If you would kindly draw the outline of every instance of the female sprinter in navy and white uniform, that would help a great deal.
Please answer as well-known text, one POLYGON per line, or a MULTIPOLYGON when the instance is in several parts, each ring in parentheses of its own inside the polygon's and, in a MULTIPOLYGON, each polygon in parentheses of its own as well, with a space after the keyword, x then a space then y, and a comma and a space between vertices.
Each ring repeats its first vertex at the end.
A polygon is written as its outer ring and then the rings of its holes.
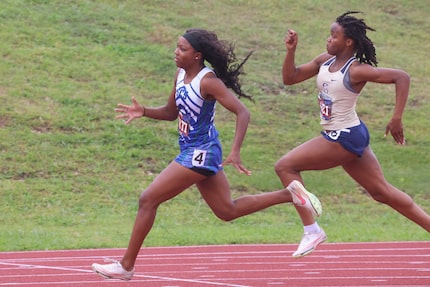
MULTIPOLYGON (((300 172, 310 170, 323 170, 340 166, 377 201, 388 205, 426 230, 430 232, 430 216, 411 199, 411 197, 386 181, 379 163, 369 144, 369 134, 367 128, 357 115, 355 109, 358 96, 367 82, 395 84, 396 100, 393 115, 386 128, 386 136, 389 132, 400 146, 405 144, 402 123, 402 115, 407 101, 410 81, 408 74, 401 70, 376 67, 377 63, 374 44, 366 35, 366 30, 374 30, 366 25, 364 21, 350 15, 360 12, 347 12, 337 18, 331 26, 330 35, 327 40, 327 52, 318 56, 311 61, 296 67, 294 60, 298 39, 297 32, 289 30, 284 42, 287 50, 282 70, 283 82, 287 85, 295 84, 317 76, 318 100, 320 105, 321 123, 323 130, 322 135, 305 142, 287 153, 275 164, 275 170, 285 186, 294 179, 303 182, 300 172)), ((297 257, 303 256, 311 252, 322 242, 326 240, 326 234, 318 225, 309 211, 296 206, 304 225, 304 234, 297 250, 292 256, 297 257)))

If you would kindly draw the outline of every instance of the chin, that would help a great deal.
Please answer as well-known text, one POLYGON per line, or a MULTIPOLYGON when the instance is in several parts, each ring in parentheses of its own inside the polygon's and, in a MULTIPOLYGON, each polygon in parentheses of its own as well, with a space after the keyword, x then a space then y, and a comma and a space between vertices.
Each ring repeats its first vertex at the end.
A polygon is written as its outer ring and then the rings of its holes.
POLYGON ((334 57, 335 53, 334 52, 327 48, 326 50, 328 54, 333 55, 334 57))

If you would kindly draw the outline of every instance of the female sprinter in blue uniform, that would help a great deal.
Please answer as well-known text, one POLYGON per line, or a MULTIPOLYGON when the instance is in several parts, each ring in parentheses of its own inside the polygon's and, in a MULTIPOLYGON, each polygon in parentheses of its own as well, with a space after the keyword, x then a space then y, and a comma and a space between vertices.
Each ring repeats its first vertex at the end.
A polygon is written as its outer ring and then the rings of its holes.
MULTIPOLYGON (((322 135, 303 143, 286 154, 276 163, 275 170, 285 186, 294 179, 302 182, 301 172, 309 170, 323 170, 340 166, 377 201, 386 204, 430 232, 430 216, 417 205, 409 196, 386 181, 378 161, 369 144, 369 134, 367 128, 357 115, 355 108, 358 96, 367 82, 395 84, 396 90, 396 101, 393 115, 386 128, 386 136, 389 132, 398 144, 405 144, 402 123, 402 115, 407 101, 410 81, 408 74, 399 69, 376 68, 377 62, 373 42, 366 36, 366 30, 372 30, 362 19, 358 19, 350 15, 358 12, 347 12, 337 18, 331 26, 331 33, 327 40, 327 52, 318 56, 311 61, 296 67, 294 62, 298 38, 296 31, 289 30, 285 40, 287 52, 283 65, 282 74, 284 84, 291 85, 317 76, 318 98, 323 131, 322 135)), ((322 242, 326 240, 326 234, 318 225, 309 211, 296 206, 304 224, 304 234, 297 250, 292 256, 297 257, 303 256, 311 252, 322 242)))
POLYGON ((240 151, 246 132, 250 117, 249 111, 230 90, 234 91, 239 97, 249 97, 242 92, 238 77, 242 72, 242 66, 249 56, 240 65, 231 63, 236 59, 231 45, 219 40, 214 33, 200 29, 191 29, 178 39, 175 55, 175 61, 178 68, 175 77, 174 86, 166 105, 156 108, 142 107, 133 97, 131 106, 120 104, 116 111, 122 113, 116 118, 125 119, 127 124, 138 117, 147 117, 160 120, 178 120, 180 153, 154 180, 140 196, 138 211, 127 250, 120 261, 107 264, 93 264, 92 267, 95 272, 106 278, 128 280, 132 278, 136 259, 143 243, 154 222, 158 206, 162 203, 176 196, 189 187, 195 184, 206 202, 218 218, 227 221, 258 211, 273 205, 292 201, 317 215, 322 212, 320 202, 312 194, 303 192, 297 187, 295 181, 286 189, 255 195, 248 195, 232 200, 228 182, 222 166, 231 164, 240 172, 250 176, 251 172, 242 165, 240 151), (214 125, 215 107, 216 101, 236 115, 236 130, 230 153, 223 163, 221 145, 218 139, 218 133, 214 125), (211 64, 213 69, 204 66, 205 61, 211 64))

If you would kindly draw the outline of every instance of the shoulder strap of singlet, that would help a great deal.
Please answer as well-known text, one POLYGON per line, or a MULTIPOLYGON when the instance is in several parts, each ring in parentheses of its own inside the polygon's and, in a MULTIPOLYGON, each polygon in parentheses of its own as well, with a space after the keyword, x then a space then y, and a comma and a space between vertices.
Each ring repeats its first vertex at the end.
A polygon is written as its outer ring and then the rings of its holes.
POLYGON ((178 84, 184 81, 185 77, 185 70, 181 68, 178 73, 177 78, 177 82, 176 80, 177 84, 178 84))
POLYGON ((203 69, 199 71, 199 72, 193 79, 190 83, 189 86, 194 92, 194 93, 200 97, 201 97, 200 93, 200 89, 201 79, 208 73, 213 72, 212 69, 208 68, 209 67, 204 67, 203 69))
POLYGON ((345 72, 356 59, 355 57, 351 57, 345 64, 340 71, 344 74, 345 72))
POLYGON ((197 75, 195 78, 196 79, 201 80, 201 78, 205 77, 203 76, 210 72, 213 72, 212 69, 208 68, 209 67, 204 67, 197 75))
MULTIPOLYGON (((208 68, 209 67, 204 67, 195 77, 192 81, 192 82, 196 81, 200 81, 202 77, 206 74, 210 72, 213 72, 212 69, 208 68)), ((178 73, 177 79, 177 83, 179 83, 183 82, 185 78, 186 72, 185 70, 181 68, 178 73)))
POLYGON ((333 57, 332 57, 322 64, 322 66, 327 66, 331 64, 336 58, 334 55, 333 57))

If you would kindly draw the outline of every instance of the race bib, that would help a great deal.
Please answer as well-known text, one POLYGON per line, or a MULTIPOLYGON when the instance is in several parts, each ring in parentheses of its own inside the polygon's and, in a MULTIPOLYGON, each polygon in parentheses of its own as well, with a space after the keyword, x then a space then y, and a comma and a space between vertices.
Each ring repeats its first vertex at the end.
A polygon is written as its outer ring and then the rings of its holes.
POLYGON ((199 167, 200 166, 204 166, 206 156, 207 152, 206 150, 199 150, 195 149, 193 154, 192 161, 192 165, 195 166, 199 167))
POLYGON ((320 114, 322 119, 327 120, 327 121, 331 119, 333 102, 332 103, 332 98, 326 94, 322 92, 321 91, 318 95, 318 99, 320 107, 320 114))
POLYGON ((181 134, 185 136, 188 136, 190 130, 190 126, 189 119, 187 117, 183 117, 180 113, 179 115, 178 120, 178 129, 181 134))

